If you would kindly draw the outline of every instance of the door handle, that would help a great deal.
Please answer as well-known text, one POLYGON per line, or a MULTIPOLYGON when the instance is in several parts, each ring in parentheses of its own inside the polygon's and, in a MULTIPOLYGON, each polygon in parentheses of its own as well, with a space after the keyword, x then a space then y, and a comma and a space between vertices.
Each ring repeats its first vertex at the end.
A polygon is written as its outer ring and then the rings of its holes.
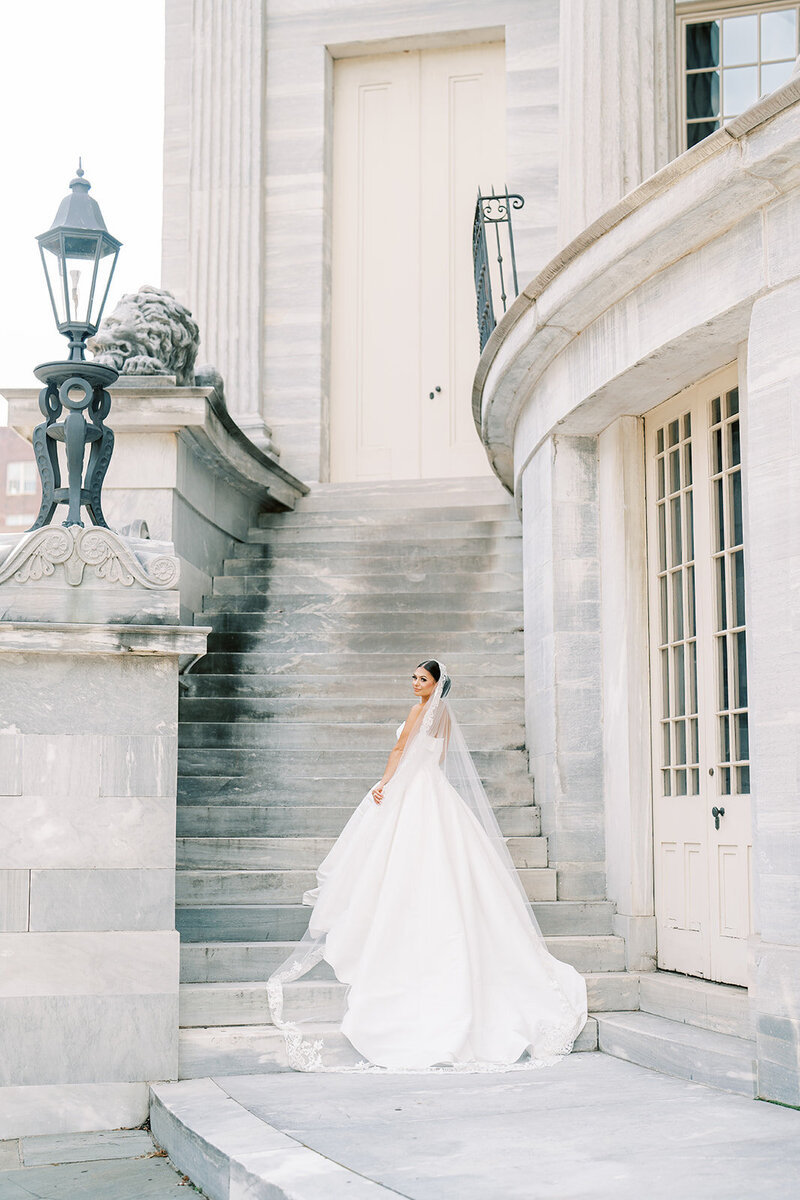
POLYGON ((715 822, 715 829, 720 830, 720 817, 725 816, 725 808, 721 807, 713 806, 711 811, 715 822))
POLYGON ((442 390, 440 386, 437 385, 434 390, 429 393, 429 397, 432 401, 435 397, 435 393, 441 393, 442 390))

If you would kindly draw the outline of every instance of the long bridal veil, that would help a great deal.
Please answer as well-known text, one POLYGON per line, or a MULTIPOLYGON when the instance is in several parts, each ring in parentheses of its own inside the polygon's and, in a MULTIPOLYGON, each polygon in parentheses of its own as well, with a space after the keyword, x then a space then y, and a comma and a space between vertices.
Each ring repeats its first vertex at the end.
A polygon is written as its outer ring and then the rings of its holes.
MULTIPOLYGON (((303 904, 313 905, 307 930, 267 980, 267 996, 273 1023, 283 1033, 290 1068, 306 1071, 392 1070, 506 1070, 547 1065, 569 1052, 586 1019, 585 984, 572 968, 550 956, 532 906, 482 784, 454 713, 445 697, 451 683, 441 663, 440 678, 408 740, 394 775, 384 787, 382 805, 376 805, 369 791, 353 813, 339 838, 316 872, 318 886, 304 893, 303 904), (384 1068, 365 1061, 338 1028, 351 988, 349 981, 343 995, 341 985, 322 974, 329 936, 335 939, 338 919, 346 912, 349 924, 353 923, 352 905, 360 900, 353 885, 365 867, 373 832, 365 823, 379 822, 384 812, 402 801, 404 789, 431 755, 432 738, 442 747, 437 756, 447 779, 481 827, 517 895, 529 927, 531 950, 536 955, 550 995, 551 1011, 558 1014, 552 1019, 549 1034, 539 1041, 536 1054, 515 1064, 461 1063, 421 1068, 384 1068), (338 1013, 338 1020, 331 1021, 331 1011, 338 1013)), ((364 938, 372 933, 370 911, 355 913, 355 923, 362 921, 364 938)), ((414 878, 408 878, 409 892, 414 888, 414 878)), ((514 962, 505 965, 513 973, 514 962)))

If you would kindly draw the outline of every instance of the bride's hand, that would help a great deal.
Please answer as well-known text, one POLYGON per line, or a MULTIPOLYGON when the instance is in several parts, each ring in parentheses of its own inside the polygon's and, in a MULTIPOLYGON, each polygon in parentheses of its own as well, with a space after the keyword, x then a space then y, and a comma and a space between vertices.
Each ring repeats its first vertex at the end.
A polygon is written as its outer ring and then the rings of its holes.
POLYGON ((380 784, 373 788, 371 794, 376 804, 380 804, 383 798, 383 786, 384 785, 380 784))

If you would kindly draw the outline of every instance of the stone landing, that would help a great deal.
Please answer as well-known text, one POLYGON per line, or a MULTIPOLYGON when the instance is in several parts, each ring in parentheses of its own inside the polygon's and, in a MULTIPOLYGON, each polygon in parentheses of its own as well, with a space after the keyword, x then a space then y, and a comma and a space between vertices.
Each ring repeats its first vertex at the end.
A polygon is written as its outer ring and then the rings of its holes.
POLYGON ((488 1200, 562 1200, 566 1197, 590 1197, 594 1200, 709 1200, 774 1200, 795 1195, 800 1171, 800 1115, 793 1111, 659 1074, 598 1053, 570 1055, 551 1069, 492 1075, 300 1075, 223 1077, 155 1086, 150 1117, 155 1138, 211 1200, 380 1200, 388 1196, 417 1200, 488 1200))

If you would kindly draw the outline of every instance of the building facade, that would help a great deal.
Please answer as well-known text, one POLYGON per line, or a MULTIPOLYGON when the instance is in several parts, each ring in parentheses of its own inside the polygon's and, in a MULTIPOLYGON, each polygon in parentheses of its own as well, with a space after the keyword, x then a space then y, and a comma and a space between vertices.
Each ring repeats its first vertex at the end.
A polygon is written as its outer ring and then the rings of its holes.
MULTIPOLYGON (((797 356, 793 347, 800 310, 800 83, 793 75, 800 17, 797 4, 642 0, 500 0, 494 5, 413 1, 400 10, 381 1, 168 0, 164 282, 194 309, 238 421, 255 441, 277 446, 286 468, 305 481, 362 482, 496 474, 514 496, 524 531, 526 744, 560 899, 614 902, 628 970, 702 980, 723 998, 745 988, 757 1066, 758 1096, 800 1104, 800 693, 797 356), (514 224, 520 291, 479 357, 469 241, 476 189, 495 186, 525 198, 514 224)), ((677 1020, 720 1032, 699 1010, 716 1002, 706 987, 677 1020)))

